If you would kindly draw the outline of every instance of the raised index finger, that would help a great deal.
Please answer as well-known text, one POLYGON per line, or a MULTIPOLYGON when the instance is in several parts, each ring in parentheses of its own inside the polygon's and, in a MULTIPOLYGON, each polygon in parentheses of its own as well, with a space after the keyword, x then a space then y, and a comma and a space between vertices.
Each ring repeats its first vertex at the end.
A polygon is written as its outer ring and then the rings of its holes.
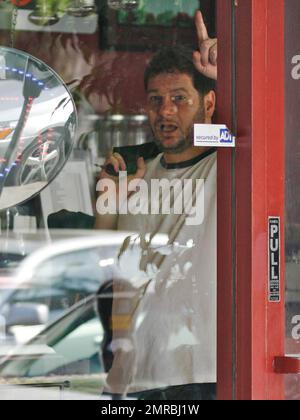
POLYGON ((204 22, 203 17, 201 11, 197 11, 195 15, 195 21, 197 33, 199 44, 208 39, 210 39, 209 38, 206 26, 204 22))

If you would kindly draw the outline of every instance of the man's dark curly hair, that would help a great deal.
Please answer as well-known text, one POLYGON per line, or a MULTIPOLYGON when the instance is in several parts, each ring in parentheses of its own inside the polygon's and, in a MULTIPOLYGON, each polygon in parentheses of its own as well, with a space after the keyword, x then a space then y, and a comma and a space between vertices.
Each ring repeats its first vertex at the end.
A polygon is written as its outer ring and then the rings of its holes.
POLYGON ((144 84, 146 91, 147 89, 150 78, 154 77, 163 73, 179 73, 188 74, 192 79, 195 88, 200 94, 205 95, 210 91, 215 89, 215 81, 202 75, 195 67, 193 63, 193 51, 183 46, 175 46, 173 47, 164 47, 155 54, 146 68, 144 75, 144 84))

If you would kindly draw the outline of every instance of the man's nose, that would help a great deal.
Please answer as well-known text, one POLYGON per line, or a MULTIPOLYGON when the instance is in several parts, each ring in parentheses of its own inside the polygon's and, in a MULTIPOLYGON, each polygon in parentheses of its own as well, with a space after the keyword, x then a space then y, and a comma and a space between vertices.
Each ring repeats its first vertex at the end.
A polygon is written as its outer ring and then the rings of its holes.
POLYGON ((176 114, 178 112, 178 108, 177 107, 174 103, 171 98, 165 97, 163 100, 161 105, 159 109, 159 114, 165 117, 168 116, 176 114))

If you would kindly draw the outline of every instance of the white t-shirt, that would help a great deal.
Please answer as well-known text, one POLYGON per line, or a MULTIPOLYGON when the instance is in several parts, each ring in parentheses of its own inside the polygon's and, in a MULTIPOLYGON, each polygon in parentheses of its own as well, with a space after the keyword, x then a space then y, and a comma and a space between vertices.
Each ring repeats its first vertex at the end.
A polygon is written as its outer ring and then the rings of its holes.
MULTIPOLYGON (((114 362, 107 379, 108 391, 116 393, 130 393, 170 386, 198 383, 216 383, 216 215, 216 152, 212 150, 197 158, 179 165, 165 165, 161 154, 148 164, 145 179, 151 192, 151 179, 182 180, 193 180, 194 185, 193 192, 195 201, 195 180, 204 180, 203 184, 199 183, 197 193, 204 193, 204 207, 203 220, 200 225, 186 225, 187 214, 119 215, 118 229, 128 231, 138 231, 143 235, 149 233, 168 234, 170 246, 162 252, 144 252, 143 263, 144 275, 130 280, 130 284, 126 282, 115 287, 116 297, 118 292, 128 292, 129 299, 115 299, 113 306, 113 340, 114 362)), ((176 194, 170 198, 173 205, 176 194)))

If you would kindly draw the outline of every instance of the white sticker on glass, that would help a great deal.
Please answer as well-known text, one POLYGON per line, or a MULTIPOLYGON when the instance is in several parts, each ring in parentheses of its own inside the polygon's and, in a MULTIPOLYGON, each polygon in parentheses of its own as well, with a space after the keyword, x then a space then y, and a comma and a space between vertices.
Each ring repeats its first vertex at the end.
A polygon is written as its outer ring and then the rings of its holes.
POLYGON ((235 147, 235 141, 236 139, 229 130, 226 125, 210 124, 194 124, 194 145, 197 146, 222 147, 235 147))

